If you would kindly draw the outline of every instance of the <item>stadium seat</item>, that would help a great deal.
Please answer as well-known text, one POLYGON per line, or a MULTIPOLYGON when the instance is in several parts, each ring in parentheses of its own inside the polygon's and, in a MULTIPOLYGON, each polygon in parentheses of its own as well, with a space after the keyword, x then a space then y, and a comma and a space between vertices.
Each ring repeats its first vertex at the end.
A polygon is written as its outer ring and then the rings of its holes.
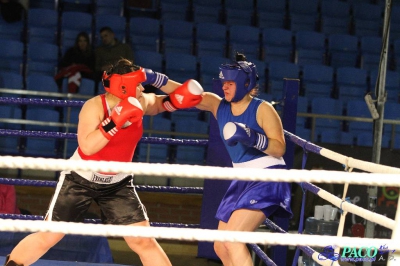
POLYGON ((334 70, 332 67, 323 65, 304 65, 302 68, 302 86, 304 93, 304 95, 311 99, 315 97, 326 97, 328 98, 333 96, 334 82, 334 70))
POLYGON ((282 94, 283 88, 283 84, 284 78, 299 78, 299 66, 293 63, 285 62, 275 61, 268 64, 267 65, 267 78, 268 90, 267 92, 275 95, 278 94, 282 94))
POLYGON ((161 26, 159 19, 144 17, 131 17, 129 21, 129 37, 133 50, 147 50, 157 52, 161 51, 160 50, 161 26))
POLYGON ((151 69, 158 72, 164 72, 163 69, 163 55, 159 53, 154 51, 142 50, 134 50, 135 65, 136 64, 142 66, 142 67, 151 69))
POLYGON ((328 36, 328 59, 329 65, 335 68, 348 66, 351 67, 356 67, 358 62, 358 37, 346 34, 332 34, 328 36))
POLYGON ((352 67, 339 67, 336 71, 336 77, 337 91, 338 98, 345 102, 351 99, 364 99, 365 94, 368 92, 368 85, 367 81, 368 73, 366 70, 352 67))
POLYGON ((188 79, 197 79, 198 74, 197 71, 197 58, 193 55, 177 53, 165 53, 165 72, 170 78, 174 80, 182 83, 188 79))
POLYGON ((194 29, 194 25, 192 22, 176 20, 177 19, 170 19, 168 20, 163 20, 161 24, 162 28, 162 38, 161 49, 162 53, 180 53, 193 54, 193 47, 194 35, 193 33, 194 29))
MULTIPOLYGON (((343 116, 343 102, 340 100, 331 98, 321 97, 316 97, 311 100, 311 113, 316 114, 320 114, 336 116, 343 116)), ((320 132, 324 130, 333 130, 342 131, 342 121, 337 119, 329 118, 315 118, 315 133, 320 132)))
POLYGON ((262 31, 261 43, 262 49, 262 59, 267 62, 278 61, 292 62, 293 56, 293 35, 292 31, 286 29, 280 28, 263 28, 262 31))
POLYGON ((300 65, 309 64, 318 64, 322 65, 325 64, 325 56, 326 52, 325 41, 325 34, 313 31, 297 31, 295 34, 295 62, 300 65))

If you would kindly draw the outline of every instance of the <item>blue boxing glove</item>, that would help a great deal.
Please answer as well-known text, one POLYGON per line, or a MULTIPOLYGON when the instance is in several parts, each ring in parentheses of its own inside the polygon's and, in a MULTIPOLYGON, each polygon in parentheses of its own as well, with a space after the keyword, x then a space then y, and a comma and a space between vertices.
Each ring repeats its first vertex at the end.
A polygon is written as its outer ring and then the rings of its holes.
POLYGON ((235 146, 239 142, 247 146, 256 148, 261 151, 267 150, 268 144, 268 140, 267 136, 259 133, 243 124, 235 122, 229 122, 224 125, 223 131, 223 135, 225 140, 229 146, 235 146))
POLYGON ((155 72, 153 70, 144 68, 144 69, 146 76, 146 81, 142 82, 142 85, 147 85, 149 84, 159 89, 160 88, 165 85, 166 85, 169 79, 166 75, 161 73, 155 72))

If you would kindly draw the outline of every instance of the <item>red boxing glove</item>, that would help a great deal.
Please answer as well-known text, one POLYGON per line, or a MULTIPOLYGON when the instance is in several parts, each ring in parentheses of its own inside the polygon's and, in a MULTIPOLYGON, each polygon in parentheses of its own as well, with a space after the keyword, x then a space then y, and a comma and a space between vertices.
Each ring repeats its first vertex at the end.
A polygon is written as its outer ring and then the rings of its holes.
POLYGON ((196 80, 190 79, 185 82, 167 97, 163 101, 163 106, 167 111, 172 112, 176 111, 178 109, 188 108, 193 107, 200 103, 202 99, 202 94, 204 91, 202 87, 196 80))
POLYGON ((127 121, 132 123, 137 121, 143 117, 143 113, 142 106, 136 98, 132 97, 128 97, 128 98, 121 100, 113 109, 110 116, 103 121, 99 127, 99 129, 105 137, 109 140, 118 132, 118 130, 122 128, 127 121))

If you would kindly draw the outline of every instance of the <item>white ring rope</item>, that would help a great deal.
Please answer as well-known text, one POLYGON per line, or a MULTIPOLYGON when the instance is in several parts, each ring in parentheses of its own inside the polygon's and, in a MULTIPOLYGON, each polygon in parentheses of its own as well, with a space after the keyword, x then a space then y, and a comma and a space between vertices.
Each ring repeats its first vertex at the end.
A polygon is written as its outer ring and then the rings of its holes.
POLYGON ((266 171, 263 169, 256 169, 207 166, 169 164, 112 162, 100 161, 72 160, 40 158, 13 156, 0 156, 0 168, 23 169, 38 169, 59 171, 65 169, 73 171, 79 170, 85 171, 133 173, 137 175, 149 176, 174 177, 233 180, 264 181, 287 182, 307 182, 330 183, 346 183, 375 186, 400 186, 400 169, 390 167, 385 174, 381 173, 365 173, 319 170, 303 170, 293 169, 289 170, 273 169, 266 171))
POLYGON ((269 245, 287 245, 316 246, 320 247, 333 246, 365 247, 366 243, 370 246, 379 246, 383 244, 387 245, 392 249, 400 250, 400 241, 396 240, 343 237, 339 238, 335 236, 306 235, 286 233, 287 234, 264 232, 252 232, 230 231, 206 229, 173 228, 132 226, 118 225, 91 224, 60 222, 38 221, 11 220, 0 219, 0 228, 4 231, 11 231, 30 232, 34 231, 63 233, 68 234, 113 237, 122 237, 126 236, 133 237, 150 237, 162 239, 189 241, 206 241, 210 242, 219 241, 249 243, 269 245))

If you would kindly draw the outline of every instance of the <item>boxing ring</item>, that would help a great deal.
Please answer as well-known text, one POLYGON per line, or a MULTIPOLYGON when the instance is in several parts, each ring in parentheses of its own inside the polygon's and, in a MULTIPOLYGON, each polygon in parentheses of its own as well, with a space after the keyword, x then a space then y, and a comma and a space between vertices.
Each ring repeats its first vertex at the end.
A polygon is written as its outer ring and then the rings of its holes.
MULTIPOLYGON (((340 249, 351 247, 358 250, 367 246, 374 247, 384 255, 389 251, 378 249, 384 244, 393 253, 388 265, 395 265, 395 260, 400 261, 398 253, 400 232, 399 226, 400 212, 398 204, 395 219, 391 219, 383 215, 366 210, 348 201, 346 194, 348 184, 400 187, 400 169, 359 160, 345 156, 316 145, 285 131, 285 135, 287 142, 300 147, 307 153, 311 152, 332 160, 344 166, 345 171, 307 170, 251 169, 209 166, 167 164, 106 162, 90 161, 73 161, 61 159, 14 156, 0 156, 0 168, 57 171, 65 169, 73 170, 134 173, 143 176, 174 177, 211 180, 232 180, 294 182, 299 183, 303 189, 317 195, 338 208, 341 213, 337 236, 303 235, 303 222, 299 223, 298 233, 289 233, 267 218, 265 225, 271 232, 246 232, 220 231, 202 228, 196 224, 152 223, 152 227, 131 227, 99 224, 97 220, 87 220, 83 224, 43 221, 43 217, 32 215, 0 215, 0 230, 11 232, 55 232, 76 235, 98 237, 121 237, 125 236, 148 237, 178 241, 202 241, 206 242, 225 241, 248 243, 250 247, 266 265, 277 265, 257 245, 278 246, 298 246, 293 262, 296 266, 300 251, 322 265, 340 265, 340 258, 334 256, 340 249), (353 213, 393 231, 391 239, 342 237, 344 220, 347 213, 353 213), (313 183, 345 184, 342 199, 312 184, 313 183), (331 246, 332 252, 318 252, 311 247, 323 248, 331 246), (353 168, 366 172, 352 172, 353 168)), ((0 136, 16 136, 71 139, 76 138, 76 134, 72 133, 13 130, 0 129, 0 136)), ((84 102, 40 99, 0 98, 0 103, 17 104, 29 104, 59 106, 78 106, 84 102)), ((142 139, 142 143, 184 145, 208 145, 208 140, 179 140, 175 139, 147 137, 142 139)), ((185 193, 203 193, 203 188, 188 188, 145 186, 135 186, 138 191, 185 193)), ((27 180, 0 178, 0 183, 18 185, 55 187, 56 181, 27 180)), ((305 219, 301 216, 300 221, 305 219)))

